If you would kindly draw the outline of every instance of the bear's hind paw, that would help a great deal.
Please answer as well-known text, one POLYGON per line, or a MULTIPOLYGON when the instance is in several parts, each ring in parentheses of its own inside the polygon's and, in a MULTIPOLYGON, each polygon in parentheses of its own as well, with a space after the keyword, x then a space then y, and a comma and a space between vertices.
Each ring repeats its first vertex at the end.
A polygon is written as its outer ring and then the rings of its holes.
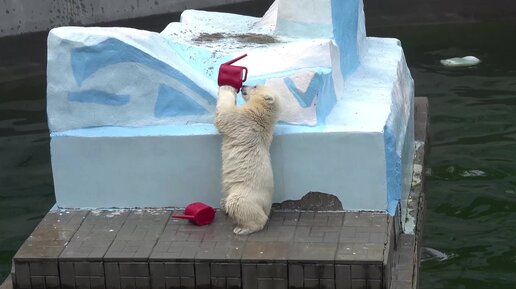
POLYGON ((253 230, 249 228, 235 227, 233 231, 235 234, 240 235, 247 235, 252 233, 256 231, 257 230, 253 230))

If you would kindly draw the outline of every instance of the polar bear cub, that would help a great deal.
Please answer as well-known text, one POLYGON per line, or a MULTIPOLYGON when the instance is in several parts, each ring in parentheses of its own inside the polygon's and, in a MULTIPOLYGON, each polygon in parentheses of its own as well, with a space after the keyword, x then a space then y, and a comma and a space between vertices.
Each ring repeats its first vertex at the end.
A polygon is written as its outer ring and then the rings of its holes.
POLYGON ((224 195, 221 200, 221 207, 235 222, 234 234, 249 234, 263 229, 268 219, 272 204, 273 184, 273 175, 269 150, 272 141, 274 125, 277 120, 279 111, 279 100, 274 91, 264 86, 244 86, 241 92, 246 103, 240 106, 236 106, 236 100, 237 90, 230 86, 221 86, 219 90, 215 118, 215 124, 222 136, 222 182, 224 195))

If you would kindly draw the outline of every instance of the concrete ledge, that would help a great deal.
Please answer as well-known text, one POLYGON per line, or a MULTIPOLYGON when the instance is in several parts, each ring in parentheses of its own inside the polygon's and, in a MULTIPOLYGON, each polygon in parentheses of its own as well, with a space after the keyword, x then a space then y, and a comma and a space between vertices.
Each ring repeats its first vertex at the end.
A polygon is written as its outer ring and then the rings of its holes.
POLYGON ((2 37, 49 30, 50 28, 69 25, 90 25, 94 23, 106 22, 182 11, 186 9, 204 8, 242 2, 249 2, 249 0, 185 0, 163 1, 139 1, 135 0, 127 1, 93 0, 77 0, 71 1, 59 0, 55 1, 49 0, 36 1, 24 0, 9 0, 0 2, 0 37, 2 37))

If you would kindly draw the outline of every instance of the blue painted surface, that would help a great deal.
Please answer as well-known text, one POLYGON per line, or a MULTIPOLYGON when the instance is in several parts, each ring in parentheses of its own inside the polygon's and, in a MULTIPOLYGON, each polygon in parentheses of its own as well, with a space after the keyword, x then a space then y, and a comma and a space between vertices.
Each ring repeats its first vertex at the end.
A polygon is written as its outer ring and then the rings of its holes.
POLYGON ((396 136, 387 124, 384 128, 385 149, 386 165, 387 191, 388 212, 392 217, 396 212, 396 208, 401 198, 401 192, 402 186, 401 182, 402 164, 401 156, 398 155, 396 151, 396 136))
POLYGON ((142 64, 160 72, 174 79, 205 99, 211 104, 215 105, 216 101, 212 95, 197 85, 193 81, 178 70, 140 50, 117 39, 111 38, 94 45, 75 48, 71 50, 71 63, 74 76, 78 85, 80 85, 89 77, 102 68, 119 63, 130 62, 142 64))
POLYGON ((357 46, 358 12, 359 0, 332 0, 332 18, 334 38, 340 50, 340 60, 341 70, 344 76, 347 76, 357 68, 359 64, 357 46))
POLYGON ((170 117, 192 115, 200 115, 208 113, 208 111, 183 92, 167 85, 161 84, 159 90, 155 107, 155 115, 157 118, 170 117))
POLYGON ((321 95, 325 97, 319 97, 316 109, 318 124, 324 124, 327 116, 330 114, 333 108, 337 102, 337 99, 333 79, 330 71, 322 76, 322 82, 321 95))
POLYGON ((68 100, 71 101, 85 103, 92 103, 105 105, 116 106, 120 106, 128 103, 130 99, 130 95, 119 95, 98 90, 84 90, 86 91, 70 92, 68 95, 68 100))
POLYGON ((322 77, 320 73, 315 73, 308 86, 304 93, 299 90, 296 86, 292 79, 288 77, 284 78, 284 82, 288 89, 292 93, 299 103, 301 107, 306 108, 310 106, 315 98, 321 90, 323 81, 322 82, 322 77))

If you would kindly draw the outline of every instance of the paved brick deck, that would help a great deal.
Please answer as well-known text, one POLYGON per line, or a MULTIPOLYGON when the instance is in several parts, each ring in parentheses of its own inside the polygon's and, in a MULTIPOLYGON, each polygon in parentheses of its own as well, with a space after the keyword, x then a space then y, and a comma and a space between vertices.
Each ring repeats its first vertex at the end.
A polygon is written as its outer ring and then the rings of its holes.
POLYGON ((116 289, 223 288, 267 289, 284 288, 408 289, 417 287, 424 201, 422 172, 426 144, 428 140, 428 101, 423 98, 416 98, 416 138, 421 144, 417 150, 415 164, 420 166, 422 170, 415 170, 414 180, 407 207, 408 213, 415 221, 412 232, 404 234, 400 208, 394 218, 383 213, 365 212, 315 212, 273 211, 265 230, 248 236, 237 236, 232 233, 233 225, 226 215, 218 211, 213 225, 198 227, 185 220, 169 218, 175 211, 167 209, 141 210, 64 210, 50 211, 21 247, 13 259, 12 287, 8 280, 1 289, 116 289))
POLYGON ((15 274, 13 279, 16 288, 233 288, 384 288, 384 253, 392 224, 386 214, 366 212, 356 213, 332 212, 273 212, 269 223, 263 231, 243 237, 232 234, 233 225, 226 215, 218 211, 214 224, 208 226, 198 227, 185 220, 169 218, 174 211, 168 210, 86 211, 81 210, 67 211, 50 211, 14 257, 15 274))

